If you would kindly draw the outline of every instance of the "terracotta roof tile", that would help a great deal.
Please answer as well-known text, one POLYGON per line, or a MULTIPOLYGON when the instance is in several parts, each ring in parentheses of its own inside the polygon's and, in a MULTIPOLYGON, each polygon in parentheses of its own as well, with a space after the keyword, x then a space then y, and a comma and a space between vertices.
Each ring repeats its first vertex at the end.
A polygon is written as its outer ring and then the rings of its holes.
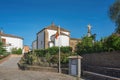
POLYGON ((10 37, 23 39, 22 37, 15 36, 10 34, 0 33, 0 36, 10 37))
MULTIPOLYGON (((51 25, 44 28, 37 33, 38 34, 44 30, 47 29, 54 30, 58 30, 59 27, 57 26, 53 23, 51 25)), ((69 32, 71 32, 63 28, 60 28, 61 31, 69 32)))
MULTIPOLYGON (((58 30, 59 27, 55 25, 51 24, 50 26, 46 27, 46 29, 57 30, 58 30)), ((71 32, 63 28, 60 28, 61 31, 71 32)))

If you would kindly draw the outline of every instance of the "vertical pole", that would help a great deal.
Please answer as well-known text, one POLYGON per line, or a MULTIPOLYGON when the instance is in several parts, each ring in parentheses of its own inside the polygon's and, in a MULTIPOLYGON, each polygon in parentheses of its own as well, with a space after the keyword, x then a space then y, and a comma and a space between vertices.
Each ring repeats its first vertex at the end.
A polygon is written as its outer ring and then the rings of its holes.
POLYGON ((59 73, 61 73, 61 61, 60 63, 61 59, 60 56, 61 58, 60 53, 60 45, 61 47, 60 38, 60 25, 59 28, 59 73))

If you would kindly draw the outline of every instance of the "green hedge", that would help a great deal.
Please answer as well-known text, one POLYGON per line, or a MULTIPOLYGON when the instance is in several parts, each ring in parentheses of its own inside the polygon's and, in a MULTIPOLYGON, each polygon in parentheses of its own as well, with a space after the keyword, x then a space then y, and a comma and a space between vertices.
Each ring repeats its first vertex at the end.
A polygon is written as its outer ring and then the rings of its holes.
POLYGON ((18 55, 22 54, 22 49, 21 48, 17 49, 18 48, 12 48, 12 54, 20 54, 18 55))
MULTIPOLYGON (((51 47, 47 49, 42 49, 34 50, 34 52, 37 56, 41 57, 45 57, 47 53, 48 54, 49 52, 50 55, 54 55, 58 53, 59 53, 59 47, 51 47)), ((71 53, 72 52, 72 48, 68 46, 66 47, 60 47, 61 54, 62 53, 66 53, 64 54, 68 53, 71 53)))
MULTIPOLYGON (((58 57, 59 53, 58 55, 59 51, 59 47, 51 47, 47 49, 41 49, 32 51, 28 53, 26 53, 26 58, 25 56, 26 60, 25 58, 25 63, 30 64, 32 64, 32 61, 36 61, 30 56, 34 56, 35 57, 36 55, 36 59, 40 60, 39 59, 44 57, 48 63, 54 63, 58 64, 58 57)), ((60 48, 61 52, 60 55, 61 53, 61 63, 68 63, 68 56, 73 55, 72 50, 72 48, 68 46, 66 47, 62 47, 60 48)))

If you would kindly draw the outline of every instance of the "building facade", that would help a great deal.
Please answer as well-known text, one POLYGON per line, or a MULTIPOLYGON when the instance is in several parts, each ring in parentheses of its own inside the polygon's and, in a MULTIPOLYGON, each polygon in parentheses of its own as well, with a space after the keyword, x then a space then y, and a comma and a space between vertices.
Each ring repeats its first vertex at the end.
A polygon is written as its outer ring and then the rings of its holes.
POLYGON ((28 53, 30 50, 29 46, 25 45, 24 45, 23 49, 23 53, 28 53))
POLYGON ((1 31, 0 32, 0 40, 2 41, 4 46, 7 51, 7 52, 11 52, 12 48, 16 48, 19 49, 19 48, 23 49, 23 38, 16 36, 8 34, 6 34, 1 31))
POLYGON ((54 24, 53 23, 49 26, 48 26, 45 28, 41 30, 37 33, 37 37, 35 41, 33 41, 32 45, 33 49, 46 49, 50 47, 57 46, 73 46, 69 44, 71 44, 70 31, 66 30, 67 29, 60 28, 54 24), (60 34, 57 39, 56 37, 55 39, 56 35, 57 31, 58 33, 58 29, 61 31, 59 32, 60 34))
POLYGON ((35 39, 32 43, 32 49, 37 49, 37 41, 35 39))

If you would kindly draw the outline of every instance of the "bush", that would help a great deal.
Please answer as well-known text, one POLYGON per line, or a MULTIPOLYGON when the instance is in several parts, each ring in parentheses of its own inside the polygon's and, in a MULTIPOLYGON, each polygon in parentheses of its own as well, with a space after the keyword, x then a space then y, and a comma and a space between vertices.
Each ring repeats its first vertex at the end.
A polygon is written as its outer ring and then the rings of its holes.
POLYGON ((46 48, 46 52, 52 54, 50 55, 54 55, 58 53, 59 52, 59 48, 57 47, 51 47, 47 49, 46 48))
MULTIPOLYGON (((24 63, 30 64, 34 64, 35 58, 36 58, 37 63, 44 63, 46 62, 42 61, 42 57, 44 60, 44 57, 47 63, 51 63, 58 64, 59 56, 58 57, 59 53, 58 55, 59 51, 59 47, 51 47, 47 49, 34 50, 34 54, 33 55, 33 51, 28 53, 27 52, 25 56, 24 54, 25 58, 24 61, 26 62, 24 63)), ((68 63, 68 56, 73 55, 72 52, 72 48, 70 47, 61 47, 60 51, 61 50, 60 56, 61 54, 61 63, 65 64, 68 63)))
POLYGON ((96 53, 102 52, 106 52, 107 51, 112 52, 110 51, 120 50, 120 36, 116 35, 117 34, 113 34, 109 36, 109 37, 102 39, 99 41, 94 42, 93 44, 92 39, 91 37, 83 37, 82 42, 77 44, 76 49, 77 54, 81 55, 84 54, 94 53, 98 52, 96 53))
POLYGON ((72 47, 66 46, 68 47, 63 47, 62 45, 61 50, 61 52, 64 53, 71 53, 72 51, 72 47))
POLYGON ((118 35, 114 34, 110 35, 112 36, 109 36, 105 42, 108 49, 111 48, 115 50, 120 50, 120 37, 118 35))
POLYGON ((4 55, 6 52, 5 47, 4 49, 3 44, 4 43, 0 42, 0 55, 4 55))
POLYGON ((36 55, 36 56, 41 57, 45 57, 46 51, 43 49, 39 49, 41 50, 36 50, 34 51, 36 55))
MULTIPOLYGON (((68 63, 68 59, 69 61, 68 57, 76 54, 72 53, 68 53, 70 54, 66 53, 68 54, 64 53, 60 53, 61 63, 64 64, 68 63)), ((59 54, 55 54, 57 55, 53 55, 50 61, 53 63, 58 64, 59 58, 59 54)))
POLYGON ((22 49, 21 48, 17 49, 18 48, 12 48, 12 54, 18 54, 18 55, 22 54, 22 49))

